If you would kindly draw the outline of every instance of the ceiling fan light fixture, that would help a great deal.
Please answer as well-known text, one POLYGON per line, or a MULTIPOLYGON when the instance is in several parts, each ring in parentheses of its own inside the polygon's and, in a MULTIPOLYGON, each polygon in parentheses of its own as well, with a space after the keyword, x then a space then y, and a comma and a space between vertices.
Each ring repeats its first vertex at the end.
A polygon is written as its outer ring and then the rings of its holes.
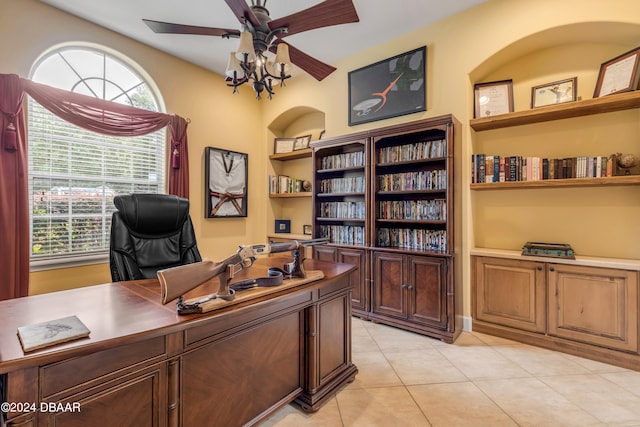
POLYGON ((235 76, 240 76, 244 74, 240 61, 237 57, 235 52, 231 52, 229 55, 229 59, 226 70, 225 74, 229 77, 233 78, 235 72, 235 76))

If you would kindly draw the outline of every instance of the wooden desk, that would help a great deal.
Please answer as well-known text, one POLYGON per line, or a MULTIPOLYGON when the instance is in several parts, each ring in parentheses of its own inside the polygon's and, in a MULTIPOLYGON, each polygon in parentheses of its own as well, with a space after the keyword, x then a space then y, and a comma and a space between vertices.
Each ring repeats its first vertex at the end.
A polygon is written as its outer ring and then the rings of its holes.
MULTIPOLYGON (((324 279, 200 315, 177 316, 174 302, 161 305, 157 280, 112 283, 0 302, 0 380, 5 394, 0 401, 20 404, 20 410, 37 409, 29 412, 8 412, 8 426, 230 426, 257 423, 288 403, 295 401, 306 411, 315 411, 341 387, 355 377, 357 370, 351 359, 351 306, 348 276, 354 266, 307 259, 306 270, 323 270, 324 279), (91 337, 24 354, 16 334, 17 327, 68 316, 77 315, 91 330, 91 337)), ((262 258, 237 278, 265 276, 268 266, 282 266, 288 258, 262 258)), ((217 289, 217 278, 190 293, 187 297, 207 294, 217 289)))

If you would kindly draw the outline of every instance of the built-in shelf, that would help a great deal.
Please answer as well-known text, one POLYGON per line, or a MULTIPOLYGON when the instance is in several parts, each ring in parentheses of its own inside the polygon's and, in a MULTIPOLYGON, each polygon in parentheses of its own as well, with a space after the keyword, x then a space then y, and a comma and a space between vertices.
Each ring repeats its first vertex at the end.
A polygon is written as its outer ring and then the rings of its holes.
POLYGON ((513 189, 536 188, 551 188, 574 187, 603 186, 615 186, 640 185, 640 175, 630 175, 628 176, 619 176, 596 178, 582 178, 560 179, 554 179, 534 181, 516 181, 493 183, 474 183, 470 185, 471 190, 500 190, 513 189))
POLYGON ((295 198, 312 197, 312 192, 295 192, 293 193, 270 193, 269 196, 271 198, 295 198))
POLYGON ((303 158, 308 158, 312 156, 312 148, 306 148, 304 149, 296 150, 291 152, 274 154, 270 155, 269 158, 271 160, 277 160, 281 161, 292 160, 303 158))
POLYGON ((584 100, 554 105, 533 109, 494 116, 490 117, 480 118, 470 120, 470 126, 476 131, 483 131, 563 119, 585 116, 630 109, 640 108, 640 91, 634 91, 625 93, 609 95, 604 97, 584 100))

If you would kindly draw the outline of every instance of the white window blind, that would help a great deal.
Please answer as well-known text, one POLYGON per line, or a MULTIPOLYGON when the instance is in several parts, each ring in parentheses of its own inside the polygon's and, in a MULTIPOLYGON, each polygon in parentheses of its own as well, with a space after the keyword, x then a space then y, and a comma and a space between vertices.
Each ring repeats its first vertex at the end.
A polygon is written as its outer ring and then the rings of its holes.
MULTIPOLYGON (((113 198, 116 194, 136 193, 163 193, 165 186, 165 161, 166 149, 165 130, 138 137, 112 137, 84 130, 57 117, 33 100, 28 101, 29 185, 31 208, 31 252, 32 266, 42 264, 75 263, 81 259, 105 260, 108 253, 111 217, 114 211, 113 198)), ((131 81, 131 74, 127 75, 127 87, 106 80, 115 77, 102 72, 85 79, 96 89, 89 92, 101 95, 109 92, 109 97, 137 107, 125 89, 120 94, 112 88, 132 87, 131 93, 140 94, 147 90, 142 81, 131 81), (100 91, 96 81, 103 79, 103 87, 112 89, 100 91)), ((56 51, 53 55, 54 61, 42 62, 44 68, 51 72, 57 62, 61 66, 57 72, 70 72, 77 75, 82 68, 88 68, 95 74, 101 67, 95 66, 71 67, 65 59, 65 52, 56 51)), ((93 51, 83 58, 84 48, 79 51, 71 49, 74 61, 80 65, 85 61, 114 61, 106 55, 98 55, 93 51)), ((59 87, 70 90, 67 82, 74 80, 67 77, 59 87)), ((142 108, 149 109, 150 97, 146 94, 142 108)), ((87 89, 87 85, 81 80, 72 87, 87 89)))

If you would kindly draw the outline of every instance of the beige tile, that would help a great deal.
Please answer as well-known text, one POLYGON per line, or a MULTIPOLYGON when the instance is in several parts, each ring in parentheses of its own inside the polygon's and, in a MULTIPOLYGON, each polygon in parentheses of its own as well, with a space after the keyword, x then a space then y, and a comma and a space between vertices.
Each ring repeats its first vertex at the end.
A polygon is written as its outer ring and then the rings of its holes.
POLYGON ((476 332, 472 332, 472 336, 473 335, 485 343, 489 345, 509 345, 518 344, 518 342, 500 337, 490 335, 482 333, 476 332))
POLYGON ((368 330, 371 336, 377 343, 381 350, 385 351, 424 349, 432 349, 434 344, 435 339, 423 335, 407 331, 403 331, 388 327, 380 327, 378 328, 369 328, 368 330))
POLYGON ((563 376, 541 377, 540 380, 551 387, 555 391, 599 420, 610 425, 627 425, 640 424, 640 396, 632 393, 597 374, 563 376))
POLYGON ((518 378, 514 379, 508 379, 484 381, 479 381, 475 383, 488 397, 500 407, 521 426, 559 426, 566 427, 574 426, 578 427, 602 425, 600 421, 564 397, 536 378, 518 378))
POLYGON ((513 362, 509 360, 492 348, 486 346, 470 347, 463 347, 451 345, 444 347, 436 347, 449 361, 471 380, 528 377, 532 375, 513 362))
POLYGON ((587 368, 571 359, 564 357, 563 353, 522 344, 516 344, 512 345, 499 345, 491 347, 503 356, 518 365, 531 374, 535 376, 582 374, 591 373, 587 368))
POLYGON ((564 353, 560 353, 565 357, 581 365, 587 369, 591 372, 596 373, 603 373, 622 372, 626 371, 626 369, 605 363, 600 362, 564 353))
POLYGON ((402 382, 385 357, 381 352, 360 352, 362 353, 353 352, 352 358, 353 362, 357 367, 359 371, 353 382, 348 385, 348 389, 355 388, 375 387, 388 386, 393 386, 402 385, 402 382))
MULTIPOLYGON (((486 345, 486 343, 481 340, 473 334, 468 332, 462 332, 455 341, 452 345, 461 346, 475 346, 486 345)), ((443 343, 441 344, 448 345, 447 343, 443 343)))
POLYGON ((447 360, 440 352, 434 349, 428 350, 417 350, 390 352, 390 351, 385 352, 385 356, 404 384, 409 385, 439 383, 469 381, 467 377, 447 360))
POLYGON ((490 427, 517 426, 517 424, 471 382, 458 383, 423 385, 406 387, 426 416, 431 425, 435 427, 481 427, 485 426, 490 427))
POLYGON ((337 399, 340 412, 345 427, 388 427, 392 426, 413 427, 425 427, 430 425, 405 387, 383 387, 385 388, 361 389, 347 389, 338 394, 337 399))
POLYGON ((374 351, 376 352, 380 352, 380 348, 374 339, 365 331, 365 334, 352 335, 352 353, 361 352, 370 352, 374 351))
POLYGON ((624 388, 628 391, 636 395, 640 396, 640 372, 627 370, 622 372, 601 374, 602 377, 624 388))
POLYGON ((324 427, 339 427, 343 426, 336 398, 329 400, 319 411, 312 413, 305 413, 293 405, 287 405, 278 411, 260 425, 262 427, 297 427, 301 426, 324 427))

